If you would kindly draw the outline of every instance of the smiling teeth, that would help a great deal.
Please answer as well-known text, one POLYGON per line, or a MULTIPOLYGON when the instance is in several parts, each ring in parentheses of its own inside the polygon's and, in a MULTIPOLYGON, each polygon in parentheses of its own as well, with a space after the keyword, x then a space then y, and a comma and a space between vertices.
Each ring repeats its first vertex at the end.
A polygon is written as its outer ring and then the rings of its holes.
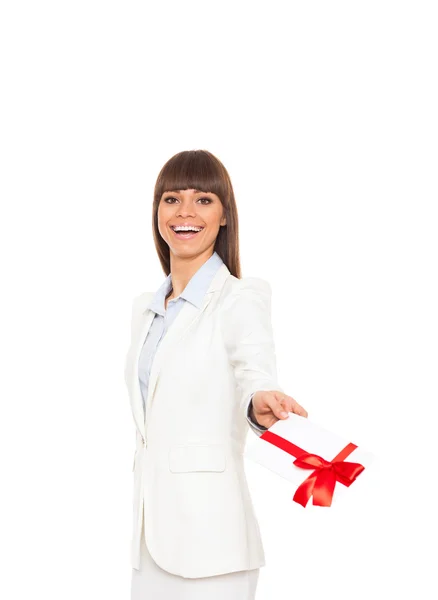
POLYGON ((177 227, 172 227, 173 230, 177 232, 178 231, 195 231, 197 232, 202 230, 204 228, 200 227, 182 226, 175 226, 177 227))

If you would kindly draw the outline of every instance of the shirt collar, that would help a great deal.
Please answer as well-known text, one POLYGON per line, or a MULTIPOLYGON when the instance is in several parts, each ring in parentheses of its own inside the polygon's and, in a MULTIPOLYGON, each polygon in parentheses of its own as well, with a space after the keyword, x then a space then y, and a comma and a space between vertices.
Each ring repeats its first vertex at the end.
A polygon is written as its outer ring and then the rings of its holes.
MULTIPOLYGON (((219 254, 215 251, 212 255, 195 273, 191 278, 182 292, 179 297, 194 304, 197 308, 201 308, 205 294, 209 287, 214 276, 219 268, 224 264, 219 254)), ((163 316, 165 313, 165 299, 167 295, 172 287, 172 277, 170 273, 155 293, 148 307, 151 310, 163 316)))

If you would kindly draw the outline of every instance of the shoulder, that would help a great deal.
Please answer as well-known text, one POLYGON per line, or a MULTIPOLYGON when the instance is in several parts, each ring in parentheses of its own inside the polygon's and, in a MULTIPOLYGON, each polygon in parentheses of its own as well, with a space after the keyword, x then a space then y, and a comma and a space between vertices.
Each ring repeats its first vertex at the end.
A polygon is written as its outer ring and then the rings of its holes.
POLYGON ((154 292, 144 292, 137 295, 133 298, 132 303, 132 312, 135 313, 142 312, 147 306, 152 299, 154 292))
POLYGON ((271 286, 269 282, 265 279, 258 277, 243 277, 239 279, 232 275, 228 279, 230 283, 229 286, 229 293, 236 294, 243 293, 247 291, 252 291, 262 293, 271 293, 271 286))
POLYGON ((244 344, 253 344, 255 339, 258 345, 270 340, 271 332, 271 286, 267 280, 257 277, 242 277, 229 283, 227 292, 222 301, 220 311, 220 320, 223 337, 228 348, 235 349, 237 340, 244 344))
POLYGON ((248 307, 255 302, 269 305, 270 303, 272 292, 270 283, 265 279, 258 277, 243 277, 239 279, 232 275, 230 275, 227 280, 226 289, 223 290, 222 305, 224 309, 234 306, 238 306, 243 308, 248 307))

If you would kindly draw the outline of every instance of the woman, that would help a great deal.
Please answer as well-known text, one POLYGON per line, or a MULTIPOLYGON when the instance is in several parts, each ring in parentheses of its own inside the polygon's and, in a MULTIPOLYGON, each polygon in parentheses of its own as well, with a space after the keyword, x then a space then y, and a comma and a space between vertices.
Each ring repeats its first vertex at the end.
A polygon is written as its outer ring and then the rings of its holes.
POLYGON ((131 600, 254 600, 260 568, 265 562, 263 546, 244 471, 243 451, 249 425, 257 435, 277 421, 288 416, 288 411, 307 416, 307 412, 278 385, 270 311, 271 290, 267 281, 254 277, 240 278, 237 210, 230 178, 223 164, 210 152, 198 150, 178 153, 166 163, 159 174, 155 187, 153 207, 153 233, 158 256, 167 278, 156 292, 144 293, 134 299, 131 329, 131 344, 126 361, 125 373, 136 429, 136 449, 134 461, 134 489, 133 532, 131 552, 132 572, 131 600))

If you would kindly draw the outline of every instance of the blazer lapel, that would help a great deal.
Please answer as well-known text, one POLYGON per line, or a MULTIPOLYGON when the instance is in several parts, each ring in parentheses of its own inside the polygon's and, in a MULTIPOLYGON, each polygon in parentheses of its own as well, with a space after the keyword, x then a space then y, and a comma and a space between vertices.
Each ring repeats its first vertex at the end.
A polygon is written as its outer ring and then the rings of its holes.
POLYGON ((148 417, 161 369, 164 363, 169 357, 171 351, 182 338, 196 323, 208 305, 212 297, 213 292, 221 289, 226 279, 231 274, 225 263, 217 271, 208 289, 205 294, 202 305, 199 309, 188 301, 186 301, 158 346, 151 368, 146 404, 145 425, 147 428, 148 417))
MULTIPOLYGON (((143 343, 149 330, 155 315, 154 311, 146 309, 143 313, 136 333, 131 346, 127 359, 127 373, 126 378, 130 392, 131 406, 135 423, 142 437, 145 438, 143 401, 140 387, 138 365, 139 358, 143 343)), ((148 304, 151 300, 153 295, 152 293, 147 296, 148 304)))

